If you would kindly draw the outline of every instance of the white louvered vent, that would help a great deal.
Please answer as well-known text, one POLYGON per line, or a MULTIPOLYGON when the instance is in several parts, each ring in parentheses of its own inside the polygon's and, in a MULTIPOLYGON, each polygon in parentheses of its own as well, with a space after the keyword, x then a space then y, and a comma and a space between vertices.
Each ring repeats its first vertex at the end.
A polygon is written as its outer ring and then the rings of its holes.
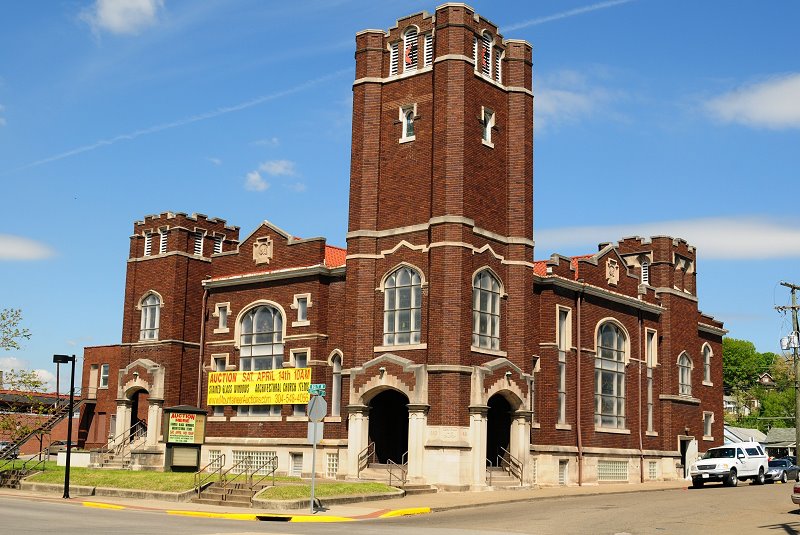
POLYGON ((646 260, 641 263, 641 284, 649 285, 649 262, 646 260))
POLYGON ((204 234, 201 232, 195 232, 194 249, 194 255, 201 256, 203 255, 203 250, 204 234))
POLYGON ((152 253, 152 233, 148 232, 145 235, 144 252, 144 256, 150 256, 152 253))
POLYGON ((501 73, 501 53, 500 49, 495 49, 495 70, 494 77, 497 82, 502 82, 501 73))
POLYGON ((160 232, 159 254, 165 254, 167 251, 167 233, 165 232, 160 232))
POLYGON ((391 45, 390 52, 390 75, 398 75, 398 61, 399 43, 395 43, 391 45))
POLYGON ((475 70, 478 71, 480 63, 478 55, 478 38, 479 37, 475 36, 473 42, 473 58, 475 62, 475 70))
POLYGON ((425 67, 432 65, 433 61, 433 39, 432 34, 429 33, 425 35, 424 63, 425 67))
POLYGON ((418 61, 418 36, 416 28, 412 27, 407 30, 404 35, 404 72, 405 72, 417 69, 418 61))
POLYGON ((487 32, 483 33, 482 42, 483 40, 481 54, 482 54, 481 61, 481 72, 487 76, 491 76, 491 66, 492 36, 487 32))
POLYGON ((220 236, 214 236, 213 240, 214 240, 213 252, 217 254, 222 252, 222 237, 220 236))

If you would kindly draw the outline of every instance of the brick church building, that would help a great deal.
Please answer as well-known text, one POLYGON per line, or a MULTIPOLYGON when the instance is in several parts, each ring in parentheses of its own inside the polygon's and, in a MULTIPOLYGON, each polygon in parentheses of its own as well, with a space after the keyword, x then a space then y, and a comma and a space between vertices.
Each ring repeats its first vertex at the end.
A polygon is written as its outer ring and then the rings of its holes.
POLYGON ((245 457, 277 459, 280 473, 357 478, 367 452, 375 463, 404 465, 409 481, 445 489, 479 489, 487 486, 487 465, 515 461, 524 485, 591 484, 607 481, 641 482, 684 478, 683 467, 697 452, 722 443, 722 323, 698 311, 695 248, 677 237, 625 238, 584 256, 534 260, 532 48, 528 42, 501 37, 496 26, 464 4, 451 3, 403 18, 387 30, 366 30, 356 34, 349 217, 346 250, 327 245, 324 238, 298 238, 268 221, 244 235, 221 219, 167 212, 136 221, 130 238, 121 344, 85 348, 83 388, 93 398, 81 415, 80 444, 98 448, 140 421, 147 434, 133 461, 144 467, 164 467, 163 409, 188 404, 207 414, 199 465, 221 459, 229 465, 245 457), (314 467, 307 437, 308 418, 303 403, 209 405, 209 374, 310 367, 313 383, 325 383, 328 409, 314 467))

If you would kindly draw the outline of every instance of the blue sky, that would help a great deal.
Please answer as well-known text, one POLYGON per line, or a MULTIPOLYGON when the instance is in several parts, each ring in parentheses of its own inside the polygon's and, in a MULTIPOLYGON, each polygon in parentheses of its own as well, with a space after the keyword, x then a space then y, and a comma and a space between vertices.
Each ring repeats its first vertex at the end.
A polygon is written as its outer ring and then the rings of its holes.
MULTIPOLYGON (((53 353, 82 353, 85 346, 120 342, 125 266, 133 223, 147 214, 171 211, 206 213, 240 226, 245 236, 265 218, 298 236, 326 236, 332 245, 346 245, 354 33, 367 28, 387 29, 401 16, 436 8, 437 3, 409 1, 116 0, 58 0, 51 2, 5 2, 0 19, 0 181, 4 198, 0 229, 0 307, 21 308, 33 338, 21 350, 0 353, 0 368, 40 369, 50 379, 53 353)), ((793 1, 542 0, 468 3, 499 26, 504 36, 533 43, 535 111, 534 188, 536 258, 593 252, 599 243, 633 235, 672 234, 698 247, 698 291, 702 310, 724 321, 732 336, 752 340, 760 351, 779 351, 777 342, 791 324, 772 307, 789 303, 789 293, 778 281, 800 282, 800 216, 796 215, 800 146, 800 71, 796 40, 800 3, 793 1)))

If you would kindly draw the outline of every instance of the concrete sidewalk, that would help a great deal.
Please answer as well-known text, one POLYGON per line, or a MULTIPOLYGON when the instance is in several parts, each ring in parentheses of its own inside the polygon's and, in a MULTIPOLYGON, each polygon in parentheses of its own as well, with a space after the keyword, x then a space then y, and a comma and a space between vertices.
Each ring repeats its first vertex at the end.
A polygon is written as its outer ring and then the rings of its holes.
POLYGON ((475 492, 445 492, 347 504, 335 504, 327 507, 322 499, 322 510, 312 515, 309 507, 305 509, 289 511, 283 510, 253 509, 197 504, 189 502, 165 502, 160 500, 113 497, 80 496, 65 500, 61 498, 62 490, 55 492, 37 492, 8 489, 0 489, 0 496, 4 496, 62 503, 67 502, 81 506, 114 509, 134 510, 179 515, 227 518, 234 520, 276 520, 298 522, 340 522, 418 514, 503 503, 511 503, 597 495, 687 489, 688 481, 649 482, 642 484, 607 484, 577 487, 561 487, 475 492))

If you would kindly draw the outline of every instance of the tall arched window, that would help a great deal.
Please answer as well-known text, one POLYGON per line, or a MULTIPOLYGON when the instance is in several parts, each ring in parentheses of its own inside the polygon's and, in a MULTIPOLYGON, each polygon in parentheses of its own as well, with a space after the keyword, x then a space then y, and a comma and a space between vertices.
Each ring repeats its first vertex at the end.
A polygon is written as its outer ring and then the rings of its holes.
POLYGON ((421 323, 421 277, 417 271, 408 267, 401 267, 388 276, 384 285, 385 298, 384 315, 384 345, 403 345, 420 343, 421 323))
POLYGON ((500 306, 501 288, 498 279, 486 268, 475 276, 473 282, 473 328, 472 345, 476 347, 500 350, 500 306))
POLYGON ((403 35, 403 42, 404 58, 403 62, 404 68, 404 72, 418 69, 417 68, 418 62, 418 36, 416 27, 409 27, 403 35))
POLYGON ((691 379, 692 362, 689 356, 685 352, 680 355, 678 361, 679 383, 679 394, 682 395, 691 396, 692 392, 691 379))
POLYGON ((141 302, 140 340, 157 340, 159 336, 160 313, 161 303, 159 296, 154 293, 149 293, 141 302))
MULTIPOLYGON (((281 311, 274 307, 267 305, 261 305, 250 310, 241 318, 240 337, 240 350, 239 371, 249 371, 279 369, 283 368, 283 317, 281 311)), ((239 406, 238 415, 281 415, 281 405, 254 405, 252 406, 239 406)))
POLYGON ((704 361, 704 383, 712 383, 711 374, 711 360, 713 355, 711 349, 709 345, 705 345, 703 349, 704 361))
POLYGON ((331 416, 340 416, 341 408, 342 367, 342 360, 340 355, 336 354, 331 357, 332 371, 332 384, 331 407, 331 416))
POLYGON ((614 323, 608 322, 602 325, 598 331, 595 367, 595 422, 596 426, 608 428, 625 428, 625 365, 626 337, 622 330, 614 323))

